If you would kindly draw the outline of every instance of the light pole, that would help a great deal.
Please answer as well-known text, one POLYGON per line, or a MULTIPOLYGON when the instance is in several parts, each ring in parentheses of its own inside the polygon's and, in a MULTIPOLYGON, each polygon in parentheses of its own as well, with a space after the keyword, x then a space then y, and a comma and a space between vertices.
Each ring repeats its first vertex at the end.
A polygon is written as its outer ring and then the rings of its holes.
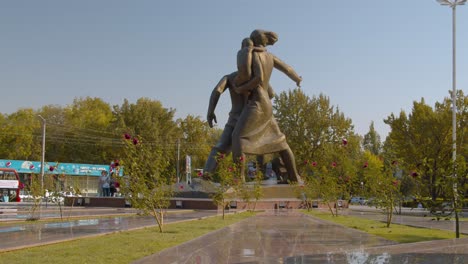
POLYGON ((457 201, 458 197, 457 192, 457 185, 456 178, 457 180, 456 169, 456 116, 457 108, 456 103, 457 99, 456 90, 456 9, 457 5, 464 5, 468 0, 436 0, 442 5, 448 6, 452 8, 452 156, 454 172, 453 173, 454 182, 453 186, 454 198, 454 204, 456 223, 456 238, 459 238, 459 221, 457 209, 457 201))
POLYGON ((180 162, 180 138, 178 138, 177 143, 177 164, 176 168, 177 172, 176 171, 177 183, 181 182, 180 181, 180 168, 179 170, 180 162))
POLYGON ((46 120, 40 115, 37 116, 40 117, 42 121, 42 148, 41 167, 41 192, 43 192, 44 188, 44 172, 45 154, 45 143, 46 125, 46 120))

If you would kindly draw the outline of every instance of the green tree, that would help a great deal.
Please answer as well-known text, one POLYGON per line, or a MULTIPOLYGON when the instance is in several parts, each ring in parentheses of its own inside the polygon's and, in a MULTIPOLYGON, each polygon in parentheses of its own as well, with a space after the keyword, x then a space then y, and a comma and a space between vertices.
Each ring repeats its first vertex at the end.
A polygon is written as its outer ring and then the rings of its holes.
POLYGON ((122 106, 114 106, 115 126, 119 131, 127 132, 131 134, 138 135, 144 138, 149 142, 157 143, 161 145, 174 144, 178 134, 178 129, 177 124, 174 120, 175 110, 173 109, 163 107, 161 102, 147 98, 139 98, 136 103, 132 104, 125 100, 122 106))
POLYGON ((5 117, 2 116, 2 122, 0 125, 0 156, 1 156, 7 159, 16 159, 35 160, 40 159, 41 155, 41 124, 39 119, 33 109, 21 109, 5 117))
MULTIPOLYGON (((147 98, 139 98, 136 103, 130 103, 126 99, 122 105, 113 107, 114 118, 113 125, 113 131, 117 133, 127 133, 133 135, 137 135, 145 139, 148 144, 155 144, 161 147, 164 151, 165 155, 169 160, 170 164, 167 168, 175 168, 177 155, 177 141, 180 131, 177 124, 174 120, 175 110, 166 108, 158 101, 147 98)), ((170 177, 169 171, 167 171, 162 174, 170 177)), ((124 155, 122 152, 118 155, 124 155)))
MULTIPOLYGON (((448 98, 442 103, 436 103, 434 108, 427 105, 423 99, 419 102, 414 102, 411 114, 407 116, 403 110, 398 117, 392 114, 385 120, 386 124, 390 125, 391 130, 385 144, 391 146, 390 152, 400 160, 404 169, 409 173, 414 173, 420 176, 421 186, 425 187, 422 191, 421 196, 430 196, 434 202, 439 197, 446 198, 450 196, 441 185, 446 183, 445 178, 452 165, 451 159, 452 155, 451 132, 451 104, 448 98)), ((456 141, 462 143, 466 134, 466 128, 460 128, 461 133, 456 141)), ((466 150, 461 150, 461 157, 466 156, 466 150)), ((466 102, 466 97, 459 100, 466 102)))
MULTIPOLYGON (((49 161, 60 161, 67 162, 71 161, 68 159, 66 154, 70 147, 69 144, 69 139, 70 139, 66 133, 70 129, 67 127, 67 122, 65 114, 65 110, 63 107, 54 105, 46 105, 41 108, 38 112, 46 121, 46 146, 45 144, 46 159, 49 161)), ((42 135, 42 130, 40 130, 35 134, 42 135)))
POLYGON ((232 160, 232 156, 227 156, 221 153, 217 157, 218 166, 216 169, 215 177, 217 182, 216 186, 215 191, 212 196, 213 201, 217 204, 218 208, 222 208, 222 218, 225 219, 225 210, 229 203, 228 198, 233 196, 231 194, 234 190, 234 186, 241 184, 239 167, 232 160), (227 192, 232 190, 232 192, 230 193, 227 192))
POLYGON ((393 175, 392 171, 384 169, 383 160, 369 151, 366 151, 363 155, 363 159, 362 161, 365 165, 361 167, 360 173, 363 177, 364 185, 367 196, 372 198, 371 204, 382 210, 386 216, 386 223, 387 227, 390 227, 396 202, 397 200, 399 189, 401 184, 400 180, 396 179, 393 175))
POLYGON ((117 142, 117 134, 108 134, 113 116, 110 105, 99 98, 85 97, 87 98, 75 98, 72 104, 68 105, 64 110, 65 121, 64 124, 56 124, 61 128, 61 132, 66 143, 62 157, 65 157, 73 162, 88 163, 96 163, 100 164, 105 163, 112 159, 112 144, 117 142))
POLYGON ((372 121, 369 128, 369 132, 368 133, 364 135, 363 143, 363 147, 364 149, 369 151, 375 155, 379 155, 381 152, 381 147, 382 143, 381 142, 380 135, 375 131, 374 126, 374 122, 372 121))
POLYGON ((130 201, 133 207, 141 210, 146 214, 153 216, 158 224, 159 230, 162 234, 164 223, 164 215, 166 210, 170 204, 170 199, 174 193, 172 185, 175 180, 168 175, 164 175, 168 170, 170 164, 163 147, 157 144, 144 142, 141 137, 134 137, 133 139, 125 140, 125 155, 121 161, 125 171, 126 177, 121 184, 121 192, 125 195, 126 199, 130 201))
POLYGON ((342 188, 340 185, 339 179, 336 176, 337 172, 334 172, 335 168, 335 163, 333 163, 331 169, 324 166, 321 169, 321 176, 313 178, 311 185, 316 185, 317 187, 316 191, 318 192, 318 197, 320 197, 321 201, 327 204, 327 206, 333 217, 334 216, 338 216, 338 209, 337 202, 342 192, 342 188), (336 205, 334 213, 333 211, 332 204, 336 205))
POLYGON ((44 196, 44 192, 41 186, 41 175, 36 174, 32 174, 31 179, 29 183, 26 187, 29 191, 32 196, 33 203, 29 209, 29 214, 27 218, 27 220, 36 221, 34 220, 39 220, 41 216, 40 213, 40 208, 42 201, 42 197, 44 196))
MULTIPOLYGON (((351 119, 345 117, 344 115, 338 108, 331 105, 329 98, 321 94, 317 97, 311 98, 304 94, 301 89, 295 89, 287 92, 283 92, 276 96, 274 100, 274 114, 282 132, 286 135, 289 144, 298 162, 298 170, 304 172, 307 165, 307 161, 313 161, 319 164, 331 163, 331 156, 328 152, 336 149, 332 145, 341 146, 343 140, 350 140, 355 137, 351 119)), ((352 145, 356 148, 353 152, 359 151, 359 145, 352 145)))
POLYGON ((188 115, 183 119, 178 119, 177 122, 178 126, 180 129, 179 136, 181 137, 180 144, 181 156, 184 157, 187 155, 191 156, 192 160, 192 168, 203 168, 204 164, 214 142, 211 138, 211 130, 201 118, 197 116, 188 115))

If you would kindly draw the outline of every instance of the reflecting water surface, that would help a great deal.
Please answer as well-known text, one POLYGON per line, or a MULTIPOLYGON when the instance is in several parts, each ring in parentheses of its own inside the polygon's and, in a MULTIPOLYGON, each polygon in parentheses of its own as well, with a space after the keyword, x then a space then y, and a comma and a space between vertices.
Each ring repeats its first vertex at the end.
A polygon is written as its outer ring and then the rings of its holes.
POLYGON ((135 261, 135 263, 274 263, 370 263, 468 263, 466 252, 468 252, 468 240, 449 240, 435 241, 407 244, 399 244, 356 230, 347 228, 298 213, 288 212, 267 212, 178 246, 163 251, 157 254, 135 261))
MULTIPOLYGON (((47 223, 35 222, 31 222, 24 224, 0 226, 0 250, 25 247, 30 246, 77 238, 85 236, 94 235, 119 231, 148 226, 152 226, 157 224, 153 217, 145 216, 125 216, 127 217, 117 216, 119 217, 97 218, 92 219, 68 220, 47 223)), ((196 212, 184 212, 168 214, 165 219, 166 223, 182 220, 195 219, 215 214, 217 212, 209 211, 200 211, 196 212)))

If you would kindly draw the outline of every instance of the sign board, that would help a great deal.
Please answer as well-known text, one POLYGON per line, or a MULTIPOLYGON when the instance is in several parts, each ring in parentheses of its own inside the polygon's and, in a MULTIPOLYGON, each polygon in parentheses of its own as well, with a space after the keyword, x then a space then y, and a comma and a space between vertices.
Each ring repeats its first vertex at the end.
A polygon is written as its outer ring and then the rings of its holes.
MULTIPOLYGON (((44 167, 44 174, 63 174, 67 175, 88 176, 94 176, 99 177, 101 174, 102 170, 110 171, 110 165, 83 164, 73 163, 67 163, 45 162, 44 167), (53 171, 49 170, 51 166, 54 167, 53 171)), ((0 160, 0 168, 8 168, 15 169, 19 173, 26 173, 41 174, 41 162, 37 161, 13 160, 0 160)), ((119 176, 123 176, 123 171, 121 168, 119 171, 119 176)))
POLYGON ((19 181, 17 180, 0 180, 0 188, 3 189, 18 189, 19 185, 19 181))

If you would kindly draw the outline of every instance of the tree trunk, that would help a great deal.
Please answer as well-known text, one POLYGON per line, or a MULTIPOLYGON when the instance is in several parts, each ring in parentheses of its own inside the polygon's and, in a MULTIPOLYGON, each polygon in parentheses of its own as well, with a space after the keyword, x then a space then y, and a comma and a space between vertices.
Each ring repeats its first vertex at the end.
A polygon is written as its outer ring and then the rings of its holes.
POLYGON ((437 190, 435 184, 436 180, 436 176, 435 175, 431 175, 430 177, 431 181, 431 187, 430 185, 431 195, 432 201, 436 201, 437 197, 437 190))
POLYGON ((225 217, 225 209, 226 205, 224 199, 222 201, 222 218, 224 221, 225 217))
POLYGON ((393 212, 393 200, 392 203, 388 209, 387 207, 387 223, 386 227, 389 228, 391 224, 392 220, 393 212))
POLYGON ((335 203, 335 216, 338 216, 338 200, 336 200, 335 203))
POLYGON ((159 212, 154 208, 151 210, 153 211, 153 215, 157 222, 159 229, 160 233, 163 233, 163 228, 162 223, 163 225, 163 220, 162 211, 161 213, 157 213, 159 212))
POLYGON ((327 205, 333 217, 335 216, 335 215, 332 208, 331 207, 329 202, 327 202, 327 205))

